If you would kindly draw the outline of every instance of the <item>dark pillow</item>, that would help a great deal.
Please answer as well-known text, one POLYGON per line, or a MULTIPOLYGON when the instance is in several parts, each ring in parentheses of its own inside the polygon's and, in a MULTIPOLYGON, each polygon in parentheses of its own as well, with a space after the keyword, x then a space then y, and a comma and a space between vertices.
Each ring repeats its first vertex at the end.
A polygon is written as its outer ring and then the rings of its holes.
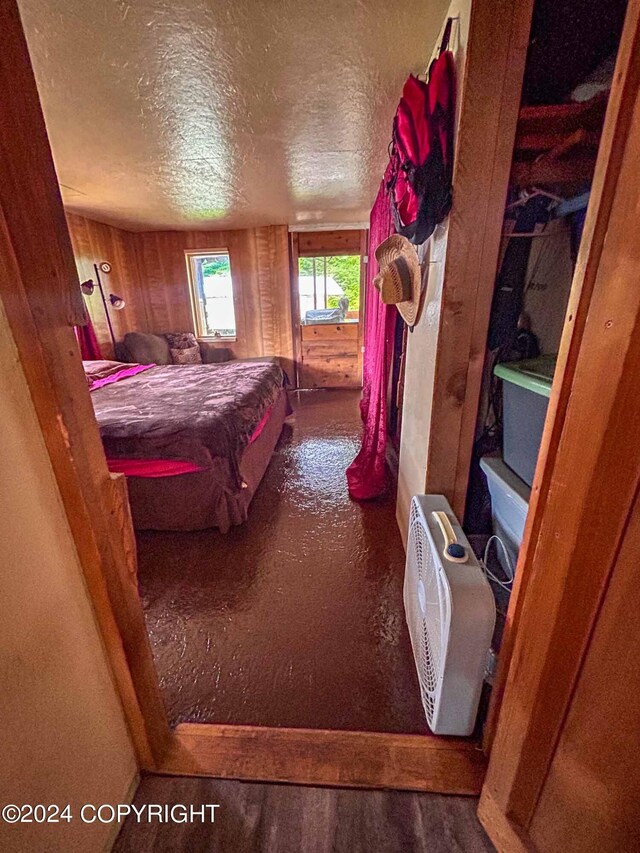
POLYGON ((115 356, 115 360, 126 363, 130 363, 133 362, 133 358, 122 340, 118 342, 116 342, 114 349, 115 356))
POLYGON ((172 363, 169 344, 165 336, 138 332, 129 332, 124 337, 124 344, 133 362, 144 364, 153 363, 159 365, 167 365, 172 363))
POLYGON ((233 356, 231 349, 224 347, 217 347, 213 344, 202 342, 200 346, 203 362, 204 364, 223 363, 232 360, 233 356))
POLYGON ((281 366, 279 356, 257 356, 255 357, 249 357, 238 359, 240 362, 249 363, 260 363, 273 364, 281 366))
POLYGON ((165 336, 169 344, 172 359, 174 364, 202 364, 202 359, 199 346, 194 334, 190 332, 183 332, 181 333, 167 333, 165 336))

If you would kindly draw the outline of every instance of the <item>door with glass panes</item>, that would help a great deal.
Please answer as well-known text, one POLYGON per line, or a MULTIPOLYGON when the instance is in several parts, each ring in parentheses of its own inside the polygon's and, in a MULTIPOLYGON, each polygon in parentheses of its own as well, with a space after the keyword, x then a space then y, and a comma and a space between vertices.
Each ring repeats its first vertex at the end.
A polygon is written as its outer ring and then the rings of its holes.
POLYGON ((306 232, 293 235, 292 253, 294 261, 294 273, 292 282, 297 359, 296 363, 298 388, 360 387, 362 380, 361 298, 363 273, 363 242, 365 233, 357 229, 333 232, 306 232))

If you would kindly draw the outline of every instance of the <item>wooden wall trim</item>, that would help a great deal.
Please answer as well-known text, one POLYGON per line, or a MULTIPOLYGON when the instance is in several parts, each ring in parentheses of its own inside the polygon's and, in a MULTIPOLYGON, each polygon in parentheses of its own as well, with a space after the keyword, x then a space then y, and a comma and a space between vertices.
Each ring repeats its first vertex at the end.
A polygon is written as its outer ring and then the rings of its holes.
POLYGON ((640 205, 637 165, 640 160, 640 0, 629 4, 582 243, 563 336, 557 372, 532 495, 532 504, 516 576, 517 584, 509 609, 507 658, 501 661, 501 679, 508 672, 484 791, 514 823, 527 829, 549 768, 595 621, 618 551, 640 479, 640 447, 636 436, 640 412, 637 378, 640 367, 640 291, 636 286, 640 249, 635 233, 635 212, 640 205))
POLYGON ((175 774, 343 787, 382 788, 474 795, 479 791, 485 771, 485 759, 477 745, 468 740, 420 735, 199 724, 181 724, 176 728, 160 771, 175 774))
POLYGON ((0 182, 0 295, 20 358, 72 532, 90 597, 141 767, 153 768, 163 752, 168 729, 148 643, 132 647, 124 638, 146 636, 142 609, 119 609, 124 580, 131 577, 133 554, 124 552, 123 527, 127 523, 121 495, 109 475, 71 323, 75 322, 79 284, 42 114, 17 7, 13 1, 0 4, 0 88, 16 96, 5 99, 4 110, 17 112, 15 121, 0 121, 0 171, 7 179, 0 182), (145 672, 145 712, 137 692, 141 686, 131 674, 145 672), (29 168, 16 169, 29 150, 29 168))
POLYGON ((427 459, 425 492, 445 494, 459 518, 463 517, 497 263, 530 28, 533 0, 478 0, 472 3, 456 152, 453 205, 448 224, 448 234, 427 459))
POLYGON ((522 836, 518 828, 504 813, 490 794, 484 792, 477 810, 478 819, 487 832, 498 853, 531 853, 531 847, 527 842, 526 837, 522 836))

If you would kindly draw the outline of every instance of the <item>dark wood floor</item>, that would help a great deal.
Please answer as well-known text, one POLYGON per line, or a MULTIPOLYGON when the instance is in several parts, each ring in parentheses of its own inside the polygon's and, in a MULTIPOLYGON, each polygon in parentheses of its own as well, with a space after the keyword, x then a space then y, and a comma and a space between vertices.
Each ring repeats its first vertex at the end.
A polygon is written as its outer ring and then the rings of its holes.
POLYGON ((225 535, 213 530, 196 533, 146 533, 139 536, 139 573, 141 594, 160 682, 171 721, 421 733, 427 732, 404 614, 402 595, 405 556, 395 517, 395 488, 380 499, 359 504, 349 499, 344 471, 358 450, 361 427, 357 391, 314 391, 291 395, 297 418, 292 428, 287 426, 250 509, 249 521, 225 535))
POLYGON ((147 851, 247 853, 397 853, 487 853, 494 850, 475 817, 476 798, 385 791, 362 791, 173 777, 150 776, 143 779, 135 798, 135 804, 218 804, 214 825, 198 823, 182 824, 137 823, 129 817, 112 849, 118 853, 143 853, 147 851))

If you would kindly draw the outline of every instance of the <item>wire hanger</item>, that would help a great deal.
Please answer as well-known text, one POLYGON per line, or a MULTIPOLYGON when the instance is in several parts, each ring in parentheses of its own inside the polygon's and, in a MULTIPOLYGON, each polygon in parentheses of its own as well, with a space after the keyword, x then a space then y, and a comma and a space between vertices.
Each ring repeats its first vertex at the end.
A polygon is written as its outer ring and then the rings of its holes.
MULTIPOLYGON (((517 200, 506 206, 505 211, 526 205, 532 199, 538 197, 544 197, 549 199, 554 202, 554 207, 566 200, 564 198, 543 189, 534 186, 529 189, 522 189, 517 200)), ((546 222, 541 229, 528 232, 523 232, 503 231, 501 236, 508 239, 520 237, 522 238, 539 237, 543 236, 552 237, 562 236, 565 232, 563 231, 547 233, 546 228, 546 222)))
POLYGON ((546 197, 558 204, 564 202, 564 198, 534 186, 529 190, 525 189, 521 190, 519 197, 516 201, 506 206, 505 210, 507 211, 513 208, 523 206, 530 200, 536 197, 546 197))

